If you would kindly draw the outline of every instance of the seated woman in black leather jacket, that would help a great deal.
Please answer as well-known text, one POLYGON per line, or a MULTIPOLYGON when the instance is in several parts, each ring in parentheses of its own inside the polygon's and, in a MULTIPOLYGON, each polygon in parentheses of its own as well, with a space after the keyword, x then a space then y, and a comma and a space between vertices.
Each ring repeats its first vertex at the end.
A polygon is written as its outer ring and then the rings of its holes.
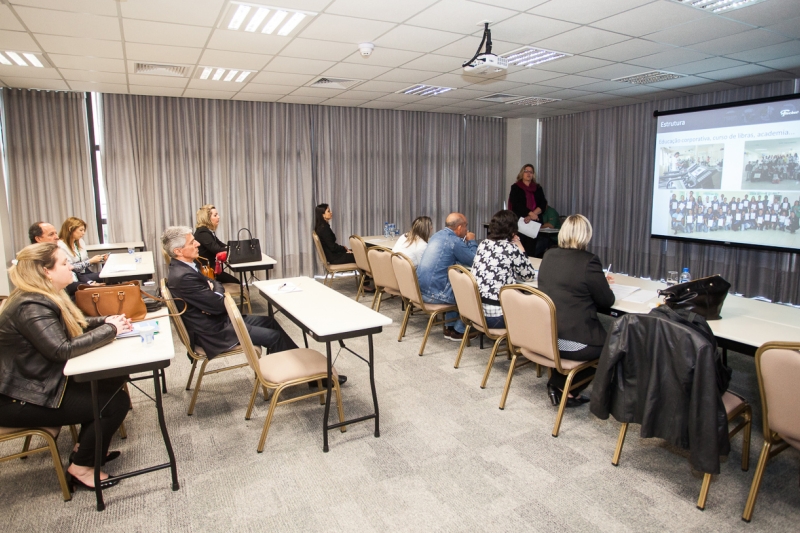
MULTIPOLYGON (((123 315, 85 318, 63 289, 72 282, 72 268, 64 251, 52 243, 37 243, 24 248, 17 256, 18 264, 9 268, 9 277, 16 287, 0 312, 0 427, 45 427, 80 424, 79 446, 67 468, 69 489, 74 490, 75 486, 94 487, 95 432, 90 383, 78 383, 64 376, 63 370, 68 360, 112 342, 117 334, 131 329, 130 321, 123 315)), ((120 389, 125 379, 118 378, 99 381, 99 403, 105 406, 102 413, 103 455, 108 460, 118 457, 119 452, 107 452, 112 437, 126 416, 129 405, 128 395, 120 389)), ((116 484, 117 480, 108 480, 104 487, 116 484)), ((101 472, 100 477, 104 481, 111 476, 101 472)))
MULTIPOLYGON (((216 265, 216 254, 228 250, 227 244, 219 240, 215 233, 220 221, 220 216, 215 206, 208 204, 197 210, 196 217, 196 227, 193 238, 201 244, 198 250, 200 257, 207 259, 210 267, 214 269, 216 265)), ((221 283, 232 283, 239 284, 239 280, 229 273, 223 271, 216 275, 215 279, 221 283)))

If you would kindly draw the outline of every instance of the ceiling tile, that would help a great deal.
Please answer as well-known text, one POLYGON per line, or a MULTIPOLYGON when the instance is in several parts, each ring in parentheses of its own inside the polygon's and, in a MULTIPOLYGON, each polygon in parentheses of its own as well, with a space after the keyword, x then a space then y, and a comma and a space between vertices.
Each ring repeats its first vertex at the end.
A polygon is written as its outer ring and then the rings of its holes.
POLYGON ((658 2, 650 3, 593 23, 592 26, 603 29, 633 36, 641 36, 694 20, 706 19, 711 15, 699 10, 668 1, 660 1, 658 2))
POLYGON ((22 32, 4 30, 0 30, 0 48, 7 50, 29 51, 33 52, 41 50, 35 41, 31 38, 29 34, 22 32))
POLYGON ((577 90, 573 89, 568 89, 564 88, 552 92, 546 93, 547 98, 551 98, 564 99, 573 98, 590 94, 588 91, 577 90))
POLYGON ((578 54, 592 50, 605 47, 622 41, 629 40, 627 36, 607 31, 589 27, 581 27, 546 39, 534 41, 535 46, 542 48, 575 54, 578 54))
POLYGON ((535 68, 548 71, 567 74, 573 74, 613 64, 609 61, 581 56, 575 56, 567 57, 560 59, 551 61, 537 65, 535 68))
POLYGON ((8 6, 0 4, 0 30, 25 31, 24 27, 13 14, 8 6))
POLYGON ((210 28, 203 27, 128 19, 123 19, 124 36, 126 42, 133 42, 151 44, 178 46, 204 47, 211 32, 210 28))
POLYGON ((118 41, 112 41, 60 36, 42 35, 36 35, 38 41, 46 52, 53 52, 71 55, 90 56, 123 59, 122 47, 122 43, 118 41))
POLYGON ((428 52, 440 48, 457 40, 463 37, 462 35, 430 29, 415 27, 405 25, 401 25, 396 27, 375 41, 376 47, 381 47, 422 52, 428 52))
POLYGON ((629 86, 625 88, 609 91, 608 94, 623 96, 641 96, 650 95, 662 91, 662 89, 657 87, 638 85, 634 85, 628 84, 629 86))
POLYGON ((428 71, 415 70, 400 68, 389 71, 375 78, 375 80, 405 82, 411 84, 416 83, 420 83, 434 76, 435 73, 428 71))
POLYGON ((140 85, 154 87, 177 88, 185 88, 190 80, 189 78, 185 78, 165 76, 154 75, 128 74, 128 81, 129 85, 140 85))
MULTIPOLYGON (((439 55, 451 56, 460 59, 462 64, 474 56, 481 42, 481 36, 471 35, 432 51, 439 55)), ((520 48, 520 43, 508 41, 499 40, 492 37, 493 44, 492 53, 500 55, 511 51, 520 48)), ((486 48, 481 47, 482 51, 486 48)))
POLYGON ((134 85, 129 86, 129 93, 132 94, 158 96, 179 97, 183 95, 183 88, 171 88, 154 86, 134 85))
POLYGON ((771 69, 757 65, 745 65, 708 72, 702 74, 702 77, 712 79, 712 80, 723 81, 742 77, 768 73, 772 71, 771 69))
POLYGON ((270 35, 260 34, 238 31, 232 31, 225 29, 217 29, 213 31, 211 38, 208 43, 207 47, 212 49, 237 51, 251 53, 254 51, 264 54, 275 55, 290 42, 286 38, 275 35, 270 35))
POLYGON ((120 39, 119 23, 117 17, 102 16, 91 14, 54 11, 36 8, 20 7, 15 9, 30 32, 38 33, 109 40, 116 40, 120 39))
POLYGON ((392 67, 398 67, 408 62, 421 56, 421 52, 416 52, 386 48, 375 48, 372 53, 368 58, 361 56, 360 52, 354 52, 342 61, 352 63, 366 63, 374 65, 392 67))
POLYGON ((390 70, 390 67, 384 67, 369 65, 360 65, 352 63, 339 63, 324 71, 324 75, 328 76, 361 79, 372 79, 390 70))
POLYGON ((382 93, 378 92, 366 91, 360 90, 360 85, 353 89, 349 90, 344 93, 340 96, 341 98, 362 99, 369 101, 373 100, 376 98, 380 97, 382 93))
POLYGON ((593 91, 599 93, 621 89, 629 86, 629 84, 620 82, 608 81, 599 81, 601 82, 592 83, 580 86, 581 90, 589 91, 593 91))
POLYGON ((266 71, 280 72, 294 74, 320 74, 334 65, 334 62, 282 57, 278 56, 273 59, 264 69, 266 71))
POLYGON ((69 90, 69 86, 61 79, 30 78, 24 77, 13 77, 4 75, 0 75, 0 80, 8 86, 10 87, 49 90, 69 90))
POLYGON ((586 52, 584 55, 612 61, 624 61, 675 49, 674 47, 642 39, 632 39, 609 46, 586 52))
POLYGON ((725 17, 756 26, 766 26, 777 23, 784 20, 798 16, 798 5, 797 0, 771 0, 740 9, 731 11, 725 14, 725 17))
POLYGON ((324 9, 326 13, 399 23, 405 21, 439 0, 404 0, 400 2, 378 2, 358 0, 337 0, 324 9))
POLYGON ((395 109, 402 104, 392 102, 380 101, 372 101, 361 105, 362 106, 358 106, 362 108, 385 109, 395 109))
POLYGON ((486 80, 481 82, 468 86, 469 89, 484 90, 494 92, 514 91, 513 89, 524 85, 519 83, 513 82, 493 80, 486 80))
POLYGON ((82 81, 67 81, 68 84, 72 91, 87 92, 115 93, 128 94, 128 88, 126 84, 104 83, 98 83, 82 81))
POLYGON ((647 35, 647 40, 679 46, 685 46, 724 37, 735 35, 753 29, 752 26, 718 17, 713 17, 692 21, 679 25, 671 27, 665 30, 647 35))
MULTIPOLYGON (((710 92, 731 90, 732 89, 739 89, 740 87, 733 84, 722 82, 718 82, 714 83, 708 83, 689 86, 681 88, 681 91, 692 94, 702 94, 710 92)), ((656 85, 662 86, 664 84, 660 83, 656 85)), ((669 81, 675 81, 674 79, 669 81)))
POLYGON ((536 83, 555 78, 561 77, 564 75, 559 72, 551 72, 540 70, 537 68, 525 68, 517 70, 517 69, 510 70, 505 77, 506 81, 511 81, 523 83, 536 83))
POLYGON ((88 71, 68 69, 58 69, 61 74, 68 82, 75 81, 97 82, 123 84, 127 84, 127 79, 125 73, 116 73, 93 71, 88 71))
POLYGON ((183 96, 189 98, 200 98, 213 99, 230 100, 236 93, 236 91, 221 91, 197 89, 185 89, 183 96))
POLYGON ((116 59, 92 57, 63 55, 50 53, 47 57, 53 65, 59 68, 78 69, 93 71, 112 72, 125 72, 125 62, 120 59, 116 59))
POLYGON ((695 44, 690 46, 694 50, 714 55, 727 55, 741 51, 777 44, 789 40, 785 36, 761 29, 756 29, 734 35, 695 44))
POLYGON ((380 97, 376 99, 376 101, 389 102, 395 102, 404 105, 416 103, 420 103, 431 99, 428 97, 424 97, 412 95, 400 94, 391 94, 391 93, 380 97))
MULTIPOLYGON (((639 73, 641 72, 641 67, 620 63, 618 63, 595 69, 583 72, 580 75, 605 80, 610 80, 639 73)), ((589 83, 595 83, 594 81, 589 83)))
POLYGON ((731 58, 749 62, 758 62, 792 56, 800 56, 800 41, 792 40, 780 44, 759 48, 752 49, 736 53, 726 55, 731 58))
POLYGON ((780 33, 795 39, 800 39, 800 17, 793 18, 784 20, 778 23, 767 27, 768 30, 780 33))
POLYGON ((442 74, 425 80, 425 84, 430 85, 458 88, 464 87, 473 83, 471 80, 466 80, 461 75, 455 74, 442 74))
POLYGON ((378 81, 372 80, 358 85, 356 90, 363 91, 369 91, 385 93, 392 93, 399 90, 407 88, 410 84, 399 82, 378 81))
POLYGON ((199 60, 199 64, 205 66, 211 66, 258 71, 262 69, 274 56, 236 52, 212 50, 205 50, 199 60))
POLYGON ((253 83, 251 82, 241 89, 240 93, 254 93, 268 95, 287 95, 298 88, 295 86, 277 85, 253 83))
POLYGON ((800 56, 793 56, 780 59, 762 62, 761 65, 771 68, 784 70, 795 69, 800 67, 800 56))
POLYGON ((62 79, 57 69, 53 68, 38 68, 27 66, 26 67, 15 65, 5 66, 7 65, 0 65, 0 77, 34 78, 51 79, 62 79))
POLYGON ((542 82, 542 85, 564 88, 571 88, 598 82, 600 79, 585 76, 573 75, 569 75, 547 80, 542 82))
POLYGON ((337 97, 335 98, 331 98, 323 102, 322 105, 329 105, 349 107, 357 107, 367 102, 372 101, 365 99, 350 99, 337 97))
POLYGON ((115 16, 117 15, 116 2, 109 1, 87 0, 12 0, 14 5, 20 5, 45 8, 55 10, 115 16))
POLYGON ((122 15, 126 18, 210 27, 214 25, 222 10, 227 4, 226 0, 130 0, 119 3, 122 15))
POLYGON ((743 65, 743 62, 725 58, 715 57, 699 61, 671 67, 676 73, 687 74, 698 74, 711 71, 743 65))
POLYGON ((204 80, 197 78, 192 78, 186 86, 189 89, 205 90, 236 93, 243 89, 244 85, 243 83, 237 83, 232 81, 228 82, 217 80, 208 79, 204 80))
POLYGON ((289 95, 282 97, 277 101, 284 103, 305 104, 319 104, 327 98, 322 97, 296 96, 289 95))
POLYGON ((252 101, 271 102, 275 102, 282 97, 282 95, 276 94, 265 94, 247 93, 241 92, 233 96, 231 100, 244 101, 252 101))
POLYGON ((126 43, 126 55, 129 60, 143 61, 156 63, 179 64, 196 64, 201 56, 202 48, 191 48, 172 46, 163 46, 135 43, 126 43))
POLYGON ((520 14, 507 20, 491 26, 493 39, 497 38, 505 41, 523 44, 527 44, 566 32, 578 27, 576 24, 551 19, 529 14, 520 14))
POLYGON ((363 58, 357 50, 357 45, 349 43, 345 43, 307 39, 295 38, 280 51, 281 56, 311 59, 319 59, 333 61, 340 61, 350 55, 355 53, 362 61, 368 61, 374 64, 372 56, 368 58, 363 58))
POLYGON ((673 89, 679 89, 683 90, 689 87, 708 84, 709 80, 705 78, 694 76, 687 76, 685 77, 668 80, 652 84, 652 85, 660 88, 673 89))
POLYGON ((406 68, 420 70, 424 70, 436 72, 449 72, 457 69, 462 70, 461 61, 449 56, 443 56, 432 54, 425 54, 417 59, 410 61, 403 66, 406 68))
POLYGON ((530 13, 546 17, 582 24, 588 24, 623 12, 650 2, 652 0, 619 0, 609 1, 585 0, 561 0, 557 2, 547 2, 529 11, 530 13))
POLYGON ((682 48, 673 48, 671 50, 651 55, 630 60, 627 63, 641 66, 652 69, 661 69, 676 65, 697 61, 710 58, 711 55, 682 48))
POLYGON ((285 73, 281 73, 265 71, 258 74, 251 80, 251 83, 283 85, 288 86, 298 86, 303 85, 313 80, 317 76, 307 74, 285 73))
MULTIPOLYGON (((410 25, 455 32, 463 34, 472 34, 476 32, 482 32, 484 28, 477 25, 478 21, 489 20, 496 24, 518 14, 518 12, 484 4, 454 0, 441 0, 434 5, 405 22, 410 25)), ((491 33, 495 33, 494 28, 491 33)))
POLYGON ((400 111, 421 112, 430 112, 439 106, 435 104, 431 105, 428 105, 421 103, 417 104, 410 104, 404 105, 396 109, 400 111))
POLYGON ((320 14, 313 19, 299 35, 304 38, 349 43, 353 45, 363 42, 373 42, 380 36, 395 27, 394 23, 357 18, 326 14, 320 14))
POLYGON ((307 96, 317 98, 323 98, 327 99, 333 97, 343 94, 344 90, 326 88, 308 87, 302 87, 294 89, 291 93, 291 96, 307 96))
MULTIPOLYGON (((592 94, 580 96, 573 99, 583 102, 590 103, 602 103, 616 98, 616 96, 611 94, 603 93, 592 93, 592 94)), ((615 87, 610 90, 620 89, 623 84, 615 83, 615 85, 619 85, 619 87, 615 87)))

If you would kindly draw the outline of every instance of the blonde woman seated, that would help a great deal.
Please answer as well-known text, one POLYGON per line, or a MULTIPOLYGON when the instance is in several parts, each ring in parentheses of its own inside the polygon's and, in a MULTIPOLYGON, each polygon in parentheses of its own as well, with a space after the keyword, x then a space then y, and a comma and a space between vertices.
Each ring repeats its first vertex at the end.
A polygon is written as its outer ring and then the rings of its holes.
POLYGON ((82 241, 86 228, 86 222, 76 217, 70 217, 63 223, 59 233, 59 238, 58 245, 66 254, 69 262, 70 262, 77 281, 84 283, 94 283, 100 280, 99 273, 89 270, 90 265, 97 264, 106 259, 108 254, 89 257, 82 241))
MULTIPOLYGON (((608 334, 597 317, 597 308, 610 308, 616 299, 608 284, 613 282, 612 276, 603 274, 601 260, 594 254, 586 250, 592 236, 592 226, 584 215, 570 215, 561 226, 558 240, 559 248, 551 248, 544 255, 539 271, 538 288, 551 298, 556 308, 559 353, 562 358, 579 361, 588 361, 599 357, 608 334)), ((553 371, 548 386, 548 393, 553 406, 560 403, 566 376, 553 371)), ((579 393, 588 383, 572 392, 566 407, 573 407, 589 401, 579 393)), ((594 367, 578 372, 574 381, 579 381, 594 374, 594 367)))
MULTIPOLYGON (((196 217, 196 226, 194 234, 195 240, 200 244, 199 251, 199 256, 207 260, 208 264, 212 269, 216 269, 217 260, 216 255, 220 252, 224 252, 228 251, 227 244, 222 242, 216 235, 216 231, 220 222, 220 215, 214 205, 208 204, 197 210, 196 217)), ((222 271, 218 274, 214 278, 221 283, 230 283, 239 284, 239 280, 227 272, 222 271)))
POLYGON ((418 265, 423 253, 427 246, 433 227, 431 218, 427 216, 421 216, 416 218, 412 224, 411 230, 401 236, 393 247, 392 251, 405 254, 411 260, 415 267, 418 265))

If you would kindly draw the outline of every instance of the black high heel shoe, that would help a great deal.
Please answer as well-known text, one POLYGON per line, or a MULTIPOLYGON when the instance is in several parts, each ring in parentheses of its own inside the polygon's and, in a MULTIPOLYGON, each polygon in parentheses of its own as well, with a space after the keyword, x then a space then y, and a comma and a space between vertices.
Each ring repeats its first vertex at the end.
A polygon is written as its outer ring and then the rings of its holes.
POLYGON ((548 384, 547 387, 548 395, 550 399, 553 406, 557 406, 560 402, 560 392, 553 386, 548 384))
MULTIPOLYGON (((563 392, 555 387, 548 385, 547 388, 552 405, 556 406, 560 404, 563 392)), ((574 397, 568 397, 565 407, 569 408, 578 407, 590 401, 590 399, 581 395, 574 397)))
MULTIPOLYGON (((66 474, 66 481, 70 492, 74 493, 77 488, 84 488, 89 491, 93 491, 96 489, 87 485, 67 471, 66 474)), ((110 474, 107 479, 101 481, 101 488, 105 490, 118 484, 121 481, 110 474)))
MULTIPOLYGON (((110 451, 102 461, 102 465, 112 461, 120 457, 121 453, 120 451, 110 451)), ((70 463, 74 463, 74 460, 76 452, 72 451, 69 455, 68 459, 70 463)))

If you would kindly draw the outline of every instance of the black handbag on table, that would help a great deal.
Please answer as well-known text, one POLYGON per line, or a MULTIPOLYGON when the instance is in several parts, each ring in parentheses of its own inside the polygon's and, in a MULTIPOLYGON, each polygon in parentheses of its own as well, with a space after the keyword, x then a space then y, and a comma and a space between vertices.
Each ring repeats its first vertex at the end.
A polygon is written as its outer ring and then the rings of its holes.
POLYGON ((232 241, 228 241, 228 255, 227 259, 228 263, 233 265, 237 264, 255 262, 262 260, 262 254, 259 240, 253 238, 249 228, 241 228, 237 234, 237 240, 232 241), (246 231, 250 238, 249 239, 241 240, 240 236, 243 231, 246 231))
POLYGON ((658 294, 665 297, 665 304, 674 309, 687 309, 702 316, 707 320, 717 320, 721 318, 720 312, 731 285, 719 275, 694 280, 667 288, 659 290, 658 294))

